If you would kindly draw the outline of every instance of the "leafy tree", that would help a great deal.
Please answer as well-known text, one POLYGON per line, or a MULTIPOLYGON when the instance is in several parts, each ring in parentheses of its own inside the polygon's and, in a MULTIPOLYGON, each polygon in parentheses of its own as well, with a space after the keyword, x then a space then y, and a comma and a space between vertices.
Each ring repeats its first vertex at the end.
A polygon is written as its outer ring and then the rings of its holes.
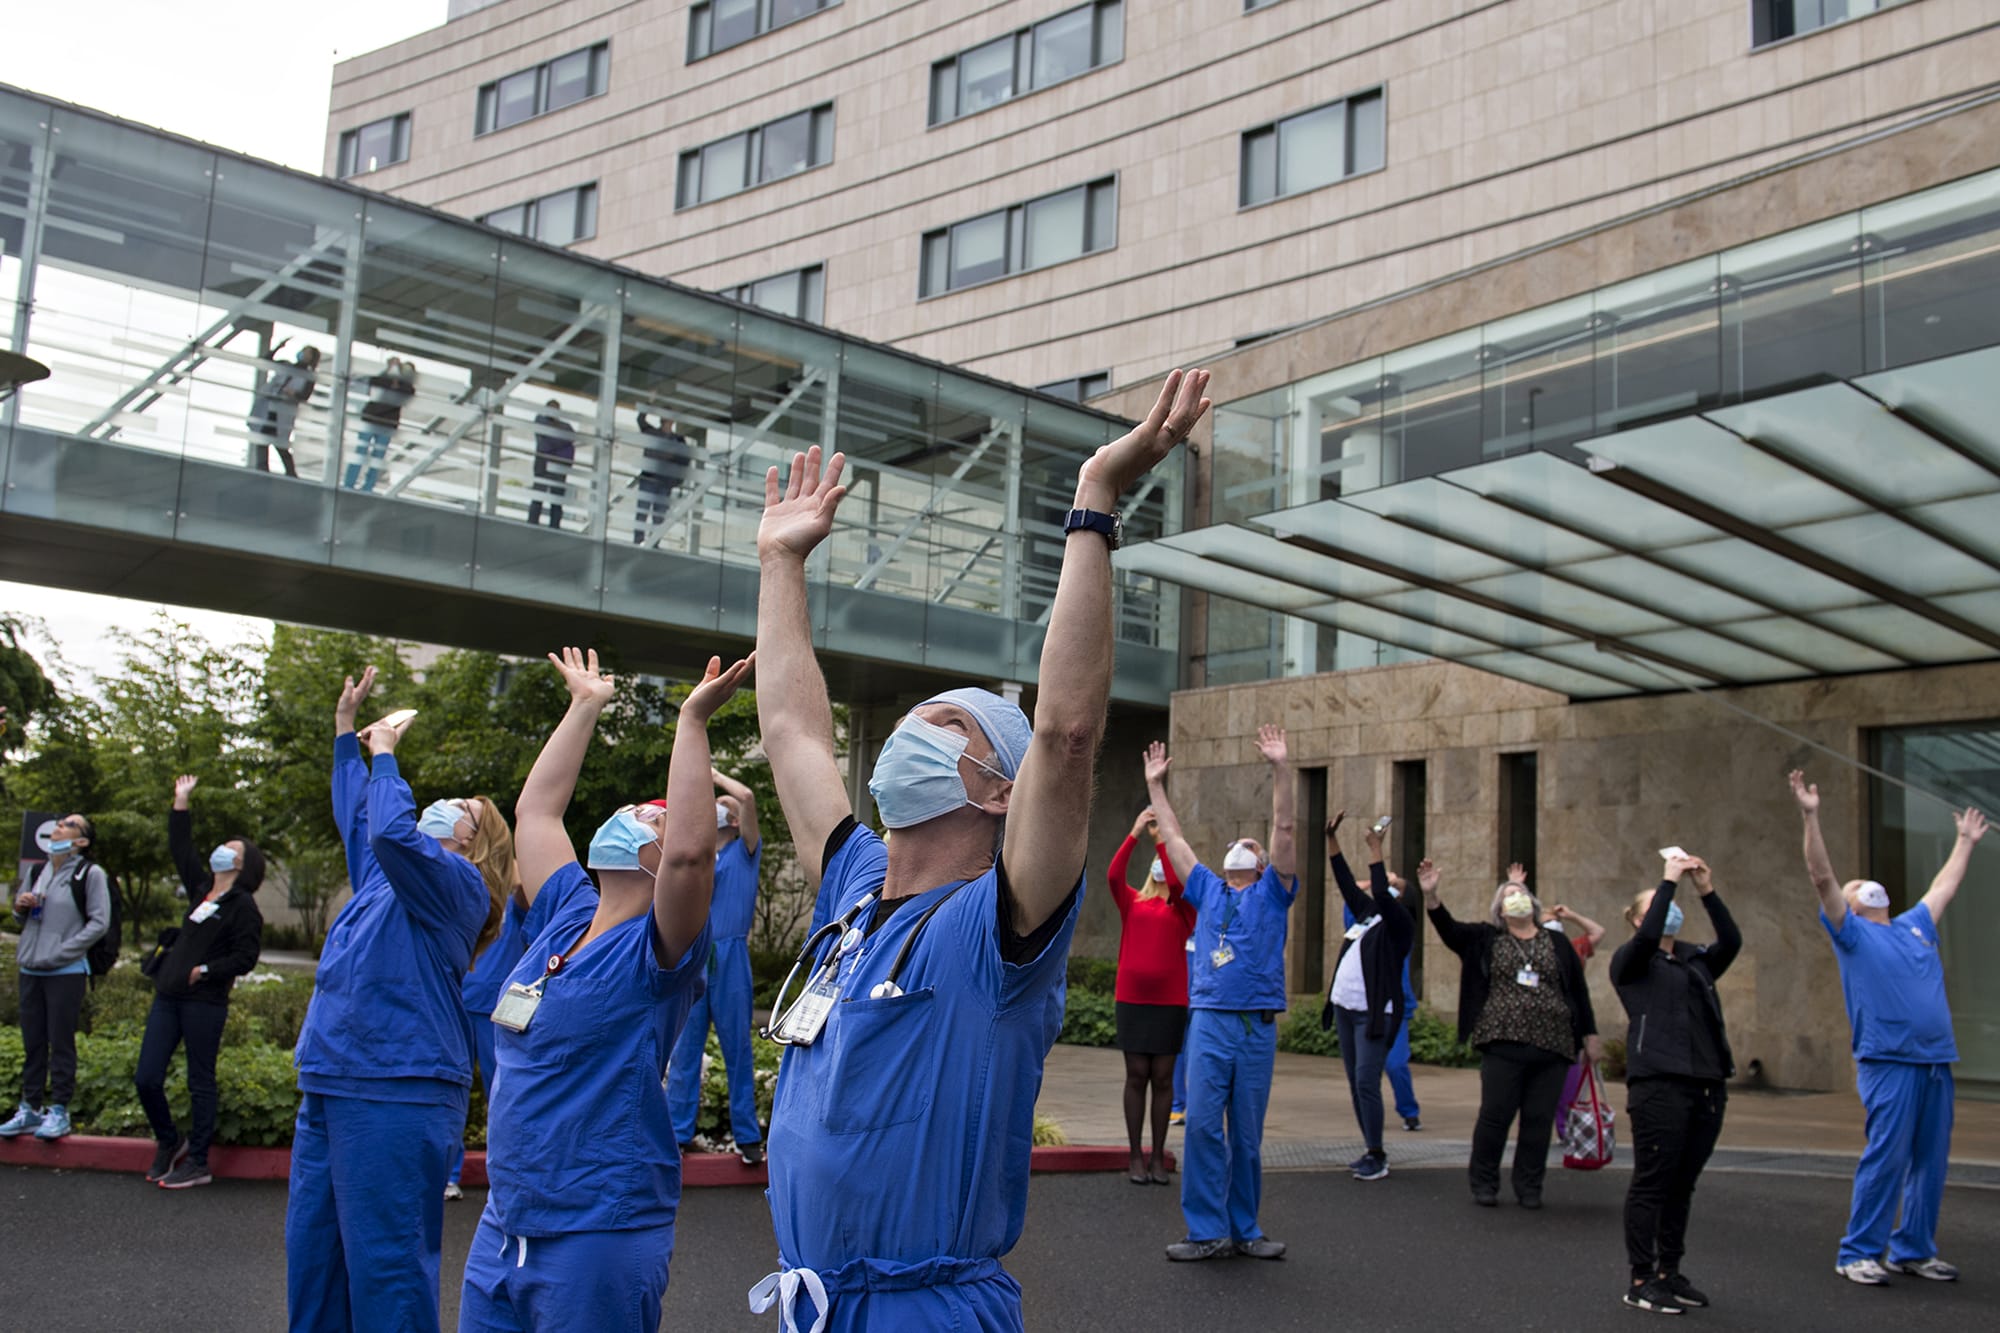
POLYGON ((30 622, 12 615, 0 614, 0 765, 5 765, 7 754, 26 746, 28 727, 57 705, 60 700, 56 686, 21 640, 30 628, 41 629, 39 622, 30 622))

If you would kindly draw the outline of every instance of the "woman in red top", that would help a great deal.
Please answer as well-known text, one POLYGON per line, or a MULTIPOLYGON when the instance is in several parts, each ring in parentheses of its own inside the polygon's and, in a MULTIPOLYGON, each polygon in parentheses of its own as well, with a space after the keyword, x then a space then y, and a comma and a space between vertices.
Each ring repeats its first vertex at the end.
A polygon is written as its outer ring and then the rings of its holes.
POLYGON ((1145 883, 1136 890, 1127 883, 1128 864, 1142 830, 1157 843, 1154 811, 1146 808, 1109 864, 1109 888, 1121 917, 1122 927, 1115 994, 1117 1044, 1125 1054, 1124 1108, 1131 1154, 1128 1178, 1133 1184, 1170 1184, 1164 1154, 1175 1061, 1180 1052, 1188 1020, 1187 942, 1195 927, 1195 909, 1182 899, 1182 886, 1165 858, 1155 855, 1145 883), (1141 1154, 1141 1131, 1150 1087, 1153 1150, 1149 1164, 1141 1154))

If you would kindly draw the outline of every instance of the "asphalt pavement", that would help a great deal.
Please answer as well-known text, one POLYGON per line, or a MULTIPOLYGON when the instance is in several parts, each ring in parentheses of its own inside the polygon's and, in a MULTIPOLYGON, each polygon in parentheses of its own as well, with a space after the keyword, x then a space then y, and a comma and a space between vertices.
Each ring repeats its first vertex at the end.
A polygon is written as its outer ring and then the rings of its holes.
MULTIPOLYGON (((1172 1266, 1161 1249, 1183 1233, 1175 1189, 1131 1187, 1120 1174, 1035 1177, 1024 1238, 1006 1263, 1025 1289, 1026 1324, 1032 1330, 1256 1330, 1581 1330, 1662 1321, 1618 1304, 1624 1269, 1619 1215, 1627 1174, 1554 1172, 1542 1212, 1472 1207, 1459 1168, 1407 1169, 1375 1184, 1324 1171, 1273 1172, 1265 1177, 1264 1227, 1292 1248, 1281 1263, 1236 1259, 1172 1266)), ((262 1333, 284 1328, 283 1184, 232 1182, 171 1194, 124 1176, 9 1167, 0 1177, 0 1326, 43 1333, 187 1330, 262 1333)), ((1887 1289, 1858 1289, 1831 1272, 1849 1186, 1840 1178, 1740 1171, 1711 1172, 1697 1197, 1687 1272, 1717 1303, 1677 1321, 1689 1330, 1876 1329, 1892 1325, 1989 1333, 2000 1324, 2000 1189, 1953 1186, 1945 1199, 1940 1249, 1968 1271, 1958 1285, 1900 1279, 1887 1289)), ((776 1262, 766 1204, 758 1189, 700 1189, 684 1198, 664 1329, 777 1331, 776 1319, 749 1315, 744 1292, 776 1262)), ((447 1206, 443 1327, 455 1327, 458 1280, 484 1191, 447 1206)))

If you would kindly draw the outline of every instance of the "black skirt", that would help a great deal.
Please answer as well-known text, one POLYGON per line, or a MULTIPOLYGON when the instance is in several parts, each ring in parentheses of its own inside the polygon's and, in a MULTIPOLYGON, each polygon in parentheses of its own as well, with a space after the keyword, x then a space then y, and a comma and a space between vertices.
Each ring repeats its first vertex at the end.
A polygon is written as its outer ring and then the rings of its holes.
POLYGON ((1118 1000, 1115 1004, 1116 1039, 1118 1048, 1128 1053, 1160 1055, 1176 1055, 1181 1052, 1188 1020, 1188 1010, 1186 1006, 1130 1003, 1118 1000))

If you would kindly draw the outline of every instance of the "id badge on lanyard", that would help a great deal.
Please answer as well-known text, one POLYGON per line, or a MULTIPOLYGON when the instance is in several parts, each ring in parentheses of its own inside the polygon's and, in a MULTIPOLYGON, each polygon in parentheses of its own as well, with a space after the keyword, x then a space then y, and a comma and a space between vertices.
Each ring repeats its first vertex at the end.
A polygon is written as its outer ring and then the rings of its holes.
POLYGON ((1219 969, 1234 961, 1236 954, 1225 935, 1219 941, 1217 947, 1210 953, 1212 967, 1219 969))
POLYGON ((539 983, 533 986, 511 983, 490 1015, 491 1022, 515 1032, 525 1031, 543 999, 539 983))
POLYGON ((1528 988, 1537 988, 1539 984, 1539 976, 1532 966, 1524 965, 1517 971, 1516 980, 1518 985, 1528 988))
POLYGON ((776 1029, 776 1034, 781 1041, 802 1046, 810 1046, 821 1033, 842 993, 839 974, 842 965, 859 947, 865 937, 859 927, 851 927, 844 934, 835 958, 817 972, 799 999, 791 1005, 776 1029))

